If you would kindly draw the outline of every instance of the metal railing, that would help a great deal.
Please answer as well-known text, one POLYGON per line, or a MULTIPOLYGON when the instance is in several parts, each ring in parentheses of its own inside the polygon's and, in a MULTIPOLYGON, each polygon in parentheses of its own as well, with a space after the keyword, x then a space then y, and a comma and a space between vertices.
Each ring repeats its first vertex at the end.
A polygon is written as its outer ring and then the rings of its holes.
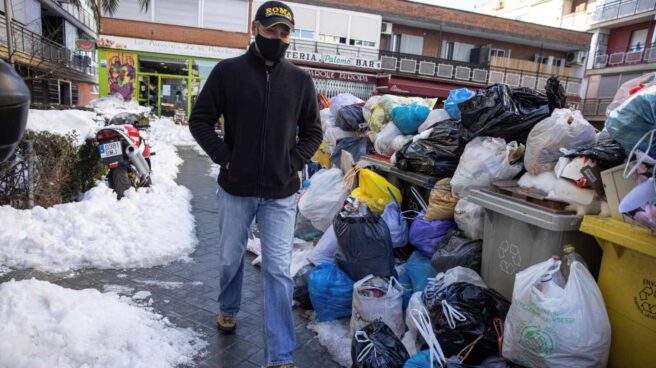
POLYGON ((333 43, 299 39, 292 39, 289 49, 294 51, 337 55, 348 56, 367 59, 378 59, 379 55, 379 50, 374 48, 361 47, 342 44, 333 43))
MULTIPOLYGON (((75 51, 69 50, 64 46, 53 41, 47 39, 41 35, 33 32, 16 22, 12 22, 13 41, 14 51, 23 55, 29 62, 37 64, 43 62, 55 64, 67 68, 92 76, 97 76, 97 68, 94 64, 93 53, 89 52, 75 51)), ((0 46, 6 46, 8 43, 6 32, 0 31, 0 46)), ((6 26, 6 18, 0 15, 0 29, 4 30, 6 26)))
POLYGON ((656 44, 650 44, 644 46, 615 50, 606 51, 597 53, 594 60, 593 69, 599 69, 609 67, 650 63, 656 63, 656 44))
POLYGON ((76 7, 70 4, 55 2, 58 6, 66 11, 77 19, 92 30, 94 33, 97 32, 97 26, 96 19, 92 13, 88 10, 83 8, 76 7))
MULTIPOLYGON (((543 91, 547 80, 552 74, 539 73, 535 70, 531 71, 455 61, 416 55, 384 51, 380 51, 381 59, 381 70, 411 74, 420 76, 451 80, 458 82, 469 82, 490 85, 500 83, 507 84, 512 87, 526 87, 543 91)), ((559 77, 568 95, 579 95, 581 86, 581 79, 565 76, 559 77)))
POLYGON ((594 11, 591 12, 592 18, 592 24, 613 20, 649 11, 656 10, 656 0, 615 0, 596 7, 594 11))
POLYGON ((612 98, 608 99, 604 98, 598 98, 594 99, 585 99, 581 101, 580 105, 580 109, 585 116, 605 116, 608 105, 612 102, 612 98))

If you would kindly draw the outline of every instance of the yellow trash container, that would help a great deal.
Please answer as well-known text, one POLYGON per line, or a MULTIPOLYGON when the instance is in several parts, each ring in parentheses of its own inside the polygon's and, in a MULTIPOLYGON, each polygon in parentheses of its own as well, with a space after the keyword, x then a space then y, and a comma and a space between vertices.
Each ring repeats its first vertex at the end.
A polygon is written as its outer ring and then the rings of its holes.
POLYGON ((598 282, 605 301, 611 323, 612 335, 609 367, 656 367, 656 359, 654 355, 656 351, 656 233, 646 228, 634 226, 608 217, 585 216, 580 228, 580 231, 594 236, 603 249, 603 253, 598 282))

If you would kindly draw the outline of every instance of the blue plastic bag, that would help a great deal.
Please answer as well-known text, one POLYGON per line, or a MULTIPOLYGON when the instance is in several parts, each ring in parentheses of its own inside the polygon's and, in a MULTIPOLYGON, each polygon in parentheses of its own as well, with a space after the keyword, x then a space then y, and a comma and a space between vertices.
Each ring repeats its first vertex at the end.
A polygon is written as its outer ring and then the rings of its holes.
POLYGON ((402 305, 404 309, 407 308, 410 299, 412 295, 413 290, 412 285, 412 281, 407 271, 405 264, 396 267, 398 275, 398 282, 403 289, 403 303, 402 305))
POLYGON ((381 217, 388 227, 390 231, 392 242, 394 248, 404 247, 408 242, 408 230, 409 232, 407 221, 401 214, 401 210, 399 204, 393 201, 386 206, 381 217))
MULTIPOLYGON (((651 130, 656 128, 656 86, 652 86, 643 89, 636 93, 628 99, 621 105, 610 113, 605 126, 612 139, 621 144, 628 155, 642 136, 651 130)), ((644 140, 638 148, 644 152, 647 148, 649 143, 648 140, 644 140)), ((649 155, 656 158, 656 146, 652 146, 649 155)))
POLYGON ((415 103, 402 106, 398 106, 392 109, 392 120, 399 129, 404 135, 414 135, 418 133, 418 128, 427 118, 430 113, 431 109, 426 106, 415 103))
MULTIPOLYGON (((430 350, 424 350, 412 356, 404 365, 404 368, 431 368, 430 355, 430 350)), ((432 367, 439 367, 440 365, 436 360, 432 367)))
POLYGON ((316 317, 317 321, 330 321, 351 316, 352 309, 352 297, 354 281, 344 272, 335 265, 328 263, 322 263, 314 268, 309 277, 309 289, 310 299, 316 312, 316 317))
POLYGON ((423 291, 427 284, 429 277, 434 277, 437 273, 432 266, 431 259, 424 256, 419 252, 415 250, 406 263, 406 271, 411 280, 413 292, 423 291))
POLYGON ((444 104, 444 108, 452 119, 457 120, 461 120, 461 114, 458 105, 460 103, 468 100, 474 96, 475 92, 471 91, 466 88, 461 88, 459 89, 450 90, 449 95, 447 99, 444 104))
POLYGON ((411 223, 409 234, 409 242, 414 246, 425 256, 431 258, 436 251, 439 243, 449 231, 456 226, 455 222, 450 220, 438 220, 428 221, 424 219, 424 211, 422 211, 418 217, 411 223))

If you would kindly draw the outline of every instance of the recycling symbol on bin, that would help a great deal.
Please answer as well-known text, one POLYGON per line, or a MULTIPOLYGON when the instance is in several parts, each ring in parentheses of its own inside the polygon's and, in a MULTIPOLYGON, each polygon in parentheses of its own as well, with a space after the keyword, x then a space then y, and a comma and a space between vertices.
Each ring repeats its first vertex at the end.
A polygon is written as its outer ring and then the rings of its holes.
POLYGON ((638 295, 635 299, 637 305, 643 315, 653 318, 656 316, 656 293, 653 286, 649 285, 645 285, 638 295))
POLYGON ((510 241, 504 240, 500 245, 498 249, 499 258, 501 261, 499 265, 501 270, 505 273, 512 276, 518 271, 521 264, 521 257, 518 246, 509 242, 510 241))

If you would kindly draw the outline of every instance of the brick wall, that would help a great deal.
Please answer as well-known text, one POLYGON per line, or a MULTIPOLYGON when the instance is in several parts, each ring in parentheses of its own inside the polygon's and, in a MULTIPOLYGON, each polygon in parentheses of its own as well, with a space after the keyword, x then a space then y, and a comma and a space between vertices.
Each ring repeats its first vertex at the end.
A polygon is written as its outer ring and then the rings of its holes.
MULTIPOLYGON (((566 52, 545 49, 540 52, 540 48, 529 46, 498 41, 491 39, 487 39, 445 32, 434 31, 394 24, 393 29, 393 33, 398 34, 406 34, 424 37, 423 52, 423 56, 436 57, 440 57, 441 48, 443 40, 472 44, 477 46, 490 45, 495 48, 511 50, 510 57, 525 60, 533 60, 535 55, 539 53, 548 56, 553 56, 557 58, 565 58, 566 52)), ((385 44, 380 47, 384 49, 385 44)))
POLYGON ((239 33, 173 25, 127 20, 108 18, 102 17, 100 23, 100 33, 108 35, 176 42, 234 48, 245 48, 249 43, 250 37, 248 33, 239 33))

